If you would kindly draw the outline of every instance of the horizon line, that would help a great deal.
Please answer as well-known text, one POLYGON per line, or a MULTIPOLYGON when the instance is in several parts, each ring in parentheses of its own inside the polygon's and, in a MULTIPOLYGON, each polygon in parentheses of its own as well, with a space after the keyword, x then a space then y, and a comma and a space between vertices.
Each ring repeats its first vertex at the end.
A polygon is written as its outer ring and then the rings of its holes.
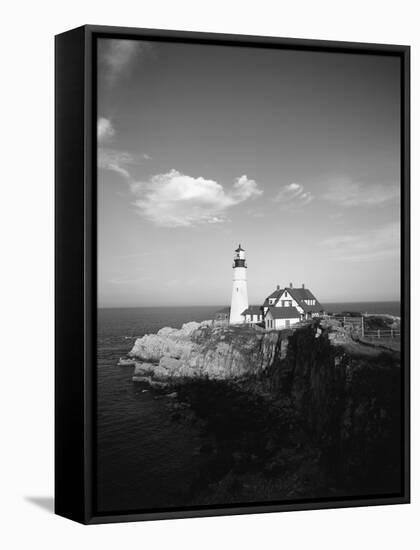
MULTIPOLYGON (((154 305, 136 305, 132 306, 122 305, 105 305, 97 306, 96 310, 97 309, 126 309, 149 308, 154 308, 156 309, 161 308, 198 307, 220 307, 222 308, 229 307, 229 304, 216 304, 212 305, 206 304, 179 304, 177 305, 162 305, 158 306, 154 305)), ((393 300, 376 300, 342 301, 337 301, 323 302, 323 305, 340 304, 360 304, 393 303, 397 303, 401 304, 401 299, 395 299, 393 300)))

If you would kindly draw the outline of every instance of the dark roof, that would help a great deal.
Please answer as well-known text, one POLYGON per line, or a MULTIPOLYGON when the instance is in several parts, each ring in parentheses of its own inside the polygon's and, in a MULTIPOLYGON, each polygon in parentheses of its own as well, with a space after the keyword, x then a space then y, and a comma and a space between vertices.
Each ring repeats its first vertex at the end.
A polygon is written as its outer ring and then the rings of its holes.
POLYGON ((251 314, 254 315, 262 315, 263 313, 263 311, 262 306, 249 306, 248 308, 241 313, 241 315, 251 314))
POLYGON ((301 306, 303 310, 308 313, 319 313, 323 311, 322 305, 318 302, 316 300, 314 305, 309 305, 302 301, 303 302, 299 302, 300 308, 301 306))
POLYGON ((310 290, 306 288, 301 288, 287 287, 283 290, 287 290, 297 301, 300 300, 310 299, 312 300, 316 299, 315 297, 310 290))
POLYGON ((284 289, 277 289, 269 295, 265 300, 263 305, 266 306, 270 305, 269 304, 269 299, 272 298, 278 299, 283 292, 284 289))
POLYGON ((241 246, 241 245, 240 243, 238 247, 235 251, 235 252, 244 251, 244 250, 241 246))
POLYGON ((309 289, 303 288, 299 288, 287 287, 283 290, 287 290, 293 299, 295 299, 303 310, 308 313, 313 312, 322 312, 323 308, 322 306, 315 297, 309 289), (315 300, 315 305, 309 305, 304 302, 304 300, 315 300))
POLYGON ((266 314, 266 317, 270 312, 274 319, 300 318, 300 315, 298 311, 295 307, 271 307, 266 314))

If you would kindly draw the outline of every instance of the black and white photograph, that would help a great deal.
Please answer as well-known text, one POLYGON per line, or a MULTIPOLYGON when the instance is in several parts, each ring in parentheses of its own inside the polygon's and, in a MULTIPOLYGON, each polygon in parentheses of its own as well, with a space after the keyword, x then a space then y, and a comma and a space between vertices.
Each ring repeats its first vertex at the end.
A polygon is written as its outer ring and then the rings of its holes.
POLYGON ((97 317, 95 387, 96 508, 99 514, 287 503, 318 502, 400 496, 403 492, 403 412, 401 270, 402 133, 401 56, 376 53, 202 43, 106 36, 96 39, 96 69, 97 317))
POLYGON ((3 77, 2 249, 1 510, 0 548, 11 550, 130 550, 268 550, 279 547, 292 550, 417 550, 420 478, 416 471, 420 449, 419 363, 420 299, 419 192, 420 64, 417 4, 407 0, 389 5, 378 0, 279 2, 275 0, 114 2, 74 0, 70 3, 24 0, 3 5, 3 77))

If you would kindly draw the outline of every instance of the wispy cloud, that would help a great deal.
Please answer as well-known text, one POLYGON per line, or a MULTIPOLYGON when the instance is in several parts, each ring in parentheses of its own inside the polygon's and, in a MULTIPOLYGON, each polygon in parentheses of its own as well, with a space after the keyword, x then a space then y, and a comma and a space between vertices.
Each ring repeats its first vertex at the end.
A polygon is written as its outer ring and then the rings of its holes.
POLYGON ((107 118, 103 117, 99 117, 97 124, 97 133, 98 143, 101 143, 110 139, 115 135, 115 130, 113 126, 111 121, 107 118))
POLYGON ((118 79, 127 76, 131 67, 134 62, 141 62, 145 55, 152 51, 153 47, 151 43, 146 41, 115 39, 100 39, 98 49, 98 58, 99 66, 103 69, 103 73, 109 85, 114 85, 118 79))
POLYGON ((98 168, 113 171, 124 177, 124 178, 131 181, 131 175, 127 167, 130 165, 134 164, 133 157, 129 153, 105 148, 98 148, 98 168))
POLYGON ((263 192, 258 186, 256 182, 244 175, 236 179, 231 189, 227 190, 218 182, 200 177, 194 177, 184 174, 173 169, 166 173, 155 175, 145 182, 135 182, 130 186, 133 193, 136 197, 134 204, 143 216, 158 226, 169 227, 185 227, 203 223, 215 224, 225 222, 225 214, 228 209, 249 199, 257 197, 263 192))
POLYGON ((329 183, 328 189, 322 197, 326 200, 345 207, 362 206, 370 207, 384 204, 398 199, 399 193, 398 185, 386 185, 378 183, 372 184, 365 184, 358 182, 346 177, 341 177, 329 183))
POLYGON ((97 158, 98 168, 115 172, 124 177, 129 183, 133 183, 133 179, 128 166, 139 164, 144 161, 152 158, 147 154, 139 154, 135 156, 127 152, 107 147, 109 141, 111 141, 116 134, 115 128, 110 120, 104 117, 99 117, 97 124, 97 131, 99 147, 98 148, 97 158))
POLYGON ((352 262, 377 261, 378 260, 398 257, 400 252, 400 225, 397 221, 365 231, 355 231, 333 236, 321 242, 321 246, 325 247, 331 251, 336 259, 352 262))
POLYGON ((305 190, 303 185, 298 183, 290 183, 290 184, 283 186, 275 197, 274 200, 284 206, 290 208, 298 208, 303 207, 310 203, 314 198, 311 192, 305 190))

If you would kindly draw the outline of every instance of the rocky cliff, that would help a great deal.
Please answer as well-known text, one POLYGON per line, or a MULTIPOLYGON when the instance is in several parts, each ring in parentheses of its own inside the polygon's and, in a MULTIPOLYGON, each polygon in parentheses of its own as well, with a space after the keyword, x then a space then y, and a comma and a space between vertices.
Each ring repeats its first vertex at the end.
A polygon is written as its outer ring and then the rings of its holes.
POLYGON ((320 452, 320 459, 333 482, 355 493, 398 492, 401 482, 401 369, 399 352, 388 351, 372 346, 361 345, 350 341, 338 344, 333 330, 329 326, 319 339, 315 339, 313 331, 307 329, 296 332, 289 337, 287 356, 283 358, 276 357, 264 378, 265 388, 279 400, 288 400, 295 413, 295 417, 320 452))
POLYGON ((202 378, 224 380, 231 380, 261 373, 271 365, 278 353, 283 354, 287 346, 287 337, 277 332, 266 333, 247 326, 235 327, 214 324, 210 321, 199 323, 192 322, 183 325, 181 329, 163 328, 156 334, 149 334, 137 340, 128 356, 136 360, 135 380, 140 382, 143 376, 154 381, 176 381, 185 378, 202 378))
POLYGON ((159 385, 175 384, 180 400, 201 419, 213 439, 210 448, 212 453, 203 475, 206 499, 210 502, 220 499, 233 502, 265 495, 268 499, 388 493, 398 492, 401 482, 401 374, 399 353, 355 342, 338 324, 322 322, 292 331, 266 332, 249 327, 232 327, 205 322, 185 324, 180 330, 166 328, 137 340, 129 355, 136 364, 133 380, 159 385))

